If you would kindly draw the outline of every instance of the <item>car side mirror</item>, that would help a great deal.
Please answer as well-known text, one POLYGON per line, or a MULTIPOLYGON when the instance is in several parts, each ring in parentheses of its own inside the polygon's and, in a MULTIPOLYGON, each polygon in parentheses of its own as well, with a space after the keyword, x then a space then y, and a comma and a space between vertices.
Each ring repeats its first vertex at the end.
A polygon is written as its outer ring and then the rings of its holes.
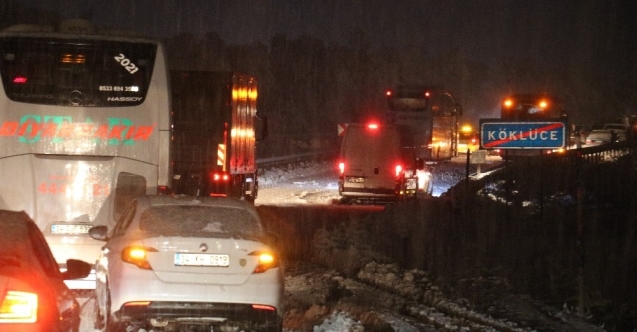
POLYGON ((103 241, 108 241, 108 227, 104 225, 98 225, 100 226, 95 226, 91 228, 90 228, 88 233, 90 237, 96 240, 103 241))
POLYGON ((73 259, 68 259, 66 262, 66 271, 62 272, 63 279, 65 280, 78 279, 87 277, 92 269, 92 265, 88 263, 81 260, 73 259))

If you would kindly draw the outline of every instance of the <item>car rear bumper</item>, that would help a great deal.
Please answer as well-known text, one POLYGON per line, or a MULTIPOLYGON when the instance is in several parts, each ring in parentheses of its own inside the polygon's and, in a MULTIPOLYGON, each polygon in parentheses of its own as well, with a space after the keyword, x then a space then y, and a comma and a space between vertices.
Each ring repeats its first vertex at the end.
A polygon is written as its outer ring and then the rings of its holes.
POLYGON ((374 189, 366 188, 357 188, 343 187, 341 195, 345 196, 368 197, 376 197, 380 198, 387 197, 394 197, 397 195, 395 189, 390 189, 378 188, 374 189))
POLYGON ((246 304, 224 303, 186 302, 155 301, 147 303, 126 303, 114 314, 118 321, 123 324, 136 322, 138 324, 154 326, 163 326, 169 324, 221 325, 234 326, 242 328, 272 328, 281 325, 282 318, 277 309, 271 306, 265 306, 246 304))
MULTIPOLYGON (((132 269, 132 273, 124 274, 119 278, 109 280, 109 291, 113 311, 122 308, 131 303, 233 303, 239 305, 247 305, 256 304, 270 306, 280 312, 283 295, 283 278, 281 270, 272 270, 265 273, 251 275, 249 279, 243 283, 234 285, 228 284, 201 284, 184 282, 180 283, 158 281, 152 272, 152 276, 142 269, 132 269)), ((105 285, 98 281, 98 289, 103 289, 105 285)))

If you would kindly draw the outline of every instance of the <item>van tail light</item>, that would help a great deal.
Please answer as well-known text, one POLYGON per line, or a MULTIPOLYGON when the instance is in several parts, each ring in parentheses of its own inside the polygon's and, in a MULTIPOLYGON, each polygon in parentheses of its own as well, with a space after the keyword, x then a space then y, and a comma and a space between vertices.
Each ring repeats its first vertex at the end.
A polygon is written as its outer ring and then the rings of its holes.
POLYGON ((402 165, 399 164, 395 166, 395 175, 397 178, 401 177, 403 170, 403 169, 402 165))
POLYGON ((339 162, 338 166, 339 172, 341 175, 344 174, 345 168, 345 163, 343 162, 339 162))
POLYGON ((5 323, 33 323, 37 321, 38 305, 38 295, 34 293, 8 290, 3 296, 0 303, 0 324, 5 323))
POLYGON ((27 83, 27 78, 24 76, 17 76, 13 79, 13 83, 18 84, 23 84, 27 83))
POLYGON ((258 256, 258 263, 252 273, 261 273, 265 272, 270 269, 275 268, 279 266, 279 261, 277 257, 274 253, 267 251, 257 251, 249 253, 249 256, 258 256))
POLYGON ((158 252, 158 250, 154 248, 137 246, 126 247, 122 252, 121 257, 122 261, 135 265, 141 269, 145 269, 152 270, 150 264, 147 259, 148 253, 153 252, 158 252))

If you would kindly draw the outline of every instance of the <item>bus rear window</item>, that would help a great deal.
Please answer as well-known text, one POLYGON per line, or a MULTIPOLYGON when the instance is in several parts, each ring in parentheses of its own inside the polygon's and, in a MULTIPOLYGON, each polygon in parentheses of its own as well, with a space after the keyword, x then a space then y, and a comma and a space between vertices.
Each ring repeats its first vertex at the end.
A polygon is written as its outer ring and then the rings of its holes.
POLYGON ((116 41, 91 41, 85 40, 21 37, 7 37, 0 40, 0 73, 6 94, 9 99, 20 102, 51 105, 97 107, 132 106, 141 104, 145 98, 152 73, 157 46, 151 43, 135 43, 116 41))

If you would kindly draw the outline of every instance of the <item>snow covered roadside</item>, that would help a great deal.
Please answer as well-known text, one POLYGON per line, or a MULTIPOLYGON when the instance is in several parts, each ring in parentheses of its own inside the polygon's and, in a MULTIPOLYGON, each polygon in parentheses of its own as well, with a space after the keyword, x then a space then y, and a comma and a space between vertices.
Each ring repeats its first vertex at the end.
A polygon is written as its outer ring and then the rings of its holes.
MULTIPOLYGON (((340 198, 338 194, 338 173, 332 162, 324 161, 322 162, 310 162, 295 164, 290 164, 284 167, 274 167, 262 170, 259 176, 259 192, 255 204, 270 204, 274 205, 287 204, 331 204, 340 198)), ((433 183, 432 196, 440 196, 466 176, 466 156, 461 155, 450 161, 441 162, 434 165, 426 165, 433 174, 433 183)), ((500 157, 489 156, 486 164, 481 167, 486 169, 501 162, 500 157)), ((475 173, 477 165, 470 165, 470 172, 475 173)))
MULTIPOLYGON (((466 281, 480 296, 487 297, 498 296, 498 305, 492 309, 499 315, 513 315, 521 325, 503 317, 494 318, 489 311, 481 311, 467 299, 451 297, 445 294, 429 279, 424 271, 405 271, 392 264, 382 264, 372 262, 359 271, 355 278, 348 278, 338 272, 318 267, 310 267, 306 272, 292 271, 286 274, 286 302, 291 309, 286 312, 286 332, 317 331, 359 331, 370 330, 417 331, 533 331, 537 325, 557 331, 603 331, 603 329, 588 324, 565 308, 551 308, 535 302, 530 298, 507 293, 506 281, 486 278, 466 281)), ((262 186, 256 204, 331 204, 331 200, 337 199, 337 176, 330 163, 308 163, 288 170, 275 169, 265 171, 260 180, 273 186, 262 186)), ((452 162, 431 166, 434 173, 434 196, 439 196, 465 176, 465 169, 461 159, 452 162)))

